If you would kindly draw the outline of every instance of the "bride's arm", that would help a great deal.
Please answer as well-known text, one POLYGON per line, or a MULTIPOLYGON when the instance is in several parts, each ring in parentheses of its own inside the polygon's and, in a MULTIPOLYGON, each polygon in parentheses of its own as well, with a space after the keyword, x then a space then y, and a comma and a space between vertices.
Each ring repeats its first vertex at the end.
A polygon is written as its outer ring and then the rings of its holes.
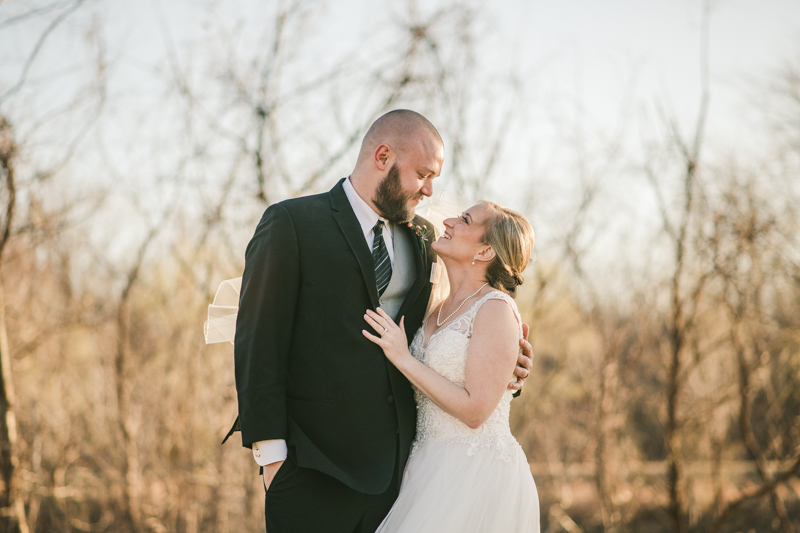
POLYGON ((363 330, 365 336, 383 348, 387 357, 410 381, 439 407, 472 428, 477 428, 487 420, 497 406, 513 375, 519 349, 519 327, 515 316, 510 306, 502 300, 489 300, 482 305, 475 319, 472 335, 467 355, 464 388, 453 383, 414 358, 409 351, 402 318, 398 327, 381 308, 377 313, 368 310, 365 319, 379 333, 386 326, 387 331, 381 338, 363 330))

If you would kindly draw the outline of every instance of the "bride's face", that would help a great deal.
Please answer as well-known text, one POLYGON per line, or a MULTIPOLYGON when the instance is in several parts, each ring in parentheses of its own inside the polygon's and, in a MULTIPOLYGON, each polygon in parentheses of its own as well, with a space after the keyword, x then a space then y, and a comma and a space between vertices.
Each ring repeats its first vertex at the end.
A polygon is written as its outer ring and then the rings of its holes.
POLYGON ((483 243, 484 229, 483 223, 489 215, 488 208, 485 204, 477 204, 464 211, 459 217, 449 218, 444 221, 445 231, 432 245, 433 250, 439 255, 460 262, 471 262, 480 248, 487 246, 483 243))

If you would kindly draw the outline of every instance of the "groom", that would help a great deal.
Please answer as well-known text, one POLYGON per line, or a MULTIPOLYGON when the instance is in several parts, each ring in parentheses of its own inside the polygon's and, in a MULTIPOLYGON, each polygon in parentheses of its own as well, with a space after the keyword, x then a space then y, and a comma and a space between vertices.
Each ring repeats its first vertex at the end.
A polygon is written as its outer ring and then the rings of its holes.
MULTIPOLYGON (((365 310, 380 307, 396 318, 405 316, 406 334, 410 342, 423 319, 431 292, 431 270, 435 257, 429 241, 414 230, 428 222, 414 215, 414 208, 424 196, 432 196, 432 181, 440 172, 443 161, 443 143, 436 129, 424 116, 409 110, 395 110, 380 117, 366 133, 352 176, 342 179, 327 193, 284 201, 270 206, 265 212, 247 249, 235 338, 235 374, 243 445, 252 449, 256 462, 263 467, 266 528, 269 533, 300 532, 373 532, 394 503, 415 431, 416 408, 410 383, 362 333, 365 310)), ((517 376, 526 377, 530 368, 530 346, 525 340, 517 376)))

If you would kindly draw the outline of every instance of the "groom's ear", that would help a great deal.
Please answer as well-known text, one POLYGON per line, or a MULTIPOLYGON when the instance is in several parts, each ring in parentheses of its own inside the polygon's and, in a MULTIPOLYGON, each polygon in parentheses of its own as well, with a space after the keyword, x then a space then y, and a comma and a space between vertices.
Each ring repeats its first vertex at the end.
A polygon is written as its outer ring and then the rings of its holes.
POLYGON ((375 149, 374 156, 374 161, 376 168, 380 171, 384 171, 388 169, 390 165, 393 154, 392 148, 385 144, 381 144, 375 149))

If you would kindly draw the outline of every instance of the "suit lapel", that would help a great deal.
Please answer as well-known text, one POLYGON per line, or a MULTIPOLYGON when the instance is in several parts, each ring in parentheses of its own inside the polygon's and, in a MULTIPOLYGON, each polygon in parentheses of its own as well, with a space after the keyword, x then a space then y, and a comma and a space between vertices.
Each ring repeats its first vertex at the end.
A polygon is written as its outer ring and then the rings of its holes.
POLYGON ((342 186, 344 178, 331 190, 329 194, 334 217, 358 262, 373 308, 378 307, 379 299, 376 283, 373 258, 364 238, 361 227, 342 186))

